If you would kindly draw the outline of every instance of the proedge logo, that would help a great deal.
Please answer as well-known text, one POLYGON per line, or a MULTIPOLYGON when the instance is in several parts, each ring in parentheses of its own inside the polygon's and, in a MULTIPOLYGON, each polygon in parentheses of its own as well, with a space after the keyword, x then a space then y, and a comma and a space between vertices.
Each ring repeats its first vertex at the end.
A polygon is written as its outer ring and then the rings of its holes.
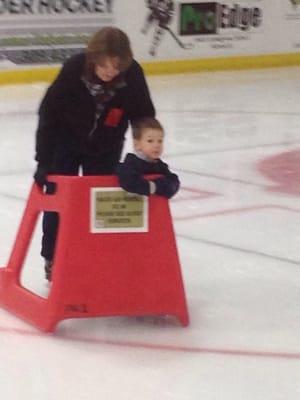
POLYGON ((235 28, 244 31, 258 27, 262 24, 263 14, 262 9, 258 7, 244 7, 238 4, 231 5, 223 4, 216 2, 206 2, 204 3, 181 3, 180 14, 180 35, 218 34, 220 29, 235 28))

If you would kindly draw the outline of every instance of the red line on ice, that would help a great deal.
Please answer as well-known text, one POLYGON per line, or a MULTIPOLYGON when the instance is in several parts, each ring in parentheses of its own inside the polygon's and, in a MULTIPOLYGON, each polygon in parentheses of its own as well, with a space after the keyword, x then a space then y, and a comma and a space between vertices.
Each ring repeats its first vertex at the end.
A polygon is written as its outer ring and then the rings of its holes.
POLYGON ((0 327, 0 333, 12 334, 24 336, 44 338, 53 338, 53 340, 63 340, 86 343, 87 344, 94 344, 118 347, 139 349, 144 350, 165 351, 189 353, 208 354, 213 355, 230 356, 243 357, 266 358, 294 360, 300 360, 300 353, 296 352, 284 352, 270 351, 250 350, 242 349, 210 348, 182 345, 177 345, 159 344, 134 341, 124 341, 98 338, 94 337, 88 337, 72 335, 68 335, 62 336, 58 334, 47 334, 19 328, 0 327))

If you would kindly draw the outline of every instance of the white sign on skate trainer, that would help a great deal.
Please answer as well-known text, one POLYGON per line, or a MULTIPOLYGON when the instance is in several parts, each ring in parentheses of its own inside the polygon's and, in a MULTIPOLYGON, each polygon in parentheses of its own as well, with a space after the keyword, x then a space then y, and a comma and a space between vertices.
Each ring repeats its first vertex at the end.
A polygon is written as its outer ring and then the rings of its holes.
POLYGON ((90 219, 91 223, 90 230, 93 233, 110 233, 133 232, 148 232, 148 200, 147 196, 143 196, 126 192, 120 188, 113 187, 105 188, 91 188, 91 206, 90 219))

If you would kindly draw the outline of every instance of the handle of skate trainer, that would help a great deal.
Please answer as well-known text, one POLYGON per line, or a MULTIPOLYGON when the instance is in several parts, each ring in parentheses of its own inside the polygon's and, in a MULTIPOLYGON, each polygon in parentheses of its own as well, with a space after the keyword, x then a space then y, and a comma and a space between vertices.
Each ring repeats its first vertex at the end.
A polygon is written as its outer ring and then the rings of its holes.
POLYGON ((36 183, 33 183, 29 195, 21 221, 18 232, 16 236, 14 244, 8 263, 7 267, 10 272, 14 271, 16 277, 18 276, 26 256, 34 229, 36 225, 39 214, 43 211, 50 211, 59 212, 66 206, 63 200, 68 190, 68 186, 65 181, 65 177, 51 175, 53 176, 49 176, 49 181, 56 184, 56 190, 54 194, 45 194, 36 183))

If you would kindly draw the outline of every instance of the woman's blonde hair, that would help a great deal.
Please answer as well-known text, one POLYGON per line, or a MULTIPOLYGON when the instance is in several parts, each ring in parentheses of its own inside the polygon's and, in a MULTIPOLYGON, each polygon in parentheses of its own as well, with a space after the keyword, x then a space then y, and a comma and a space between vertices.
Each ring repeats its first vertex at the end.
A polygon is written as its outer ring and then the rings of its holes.
POLYGON ((121 30, 115 27, 104 27, 95 33, 90 39, 88 43, 86 51, 87 57, 87 74, 94 74, 95 65, 99 64, 104 58, 109 57, 117 57, 119 61, 118 69, 122 72, 128 69, 133 59, 133 54, 131 48, 130 42, 128 36, 121 30))

